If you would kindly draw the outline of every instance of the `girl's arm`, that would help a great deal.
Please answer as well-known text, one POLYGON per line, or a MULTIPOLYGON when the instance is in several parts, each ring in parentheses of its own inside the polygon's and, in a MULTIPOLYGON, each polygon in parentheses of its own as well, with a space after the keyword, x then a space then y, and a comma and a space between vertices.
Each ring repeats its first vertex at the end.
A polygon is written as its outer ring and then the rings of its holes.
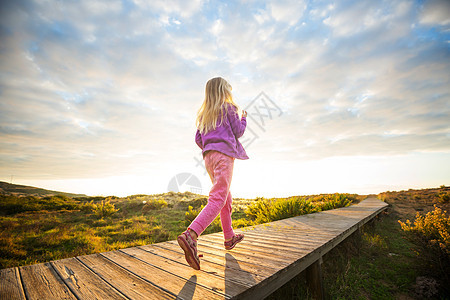
POLYGON ((195 140, 197 145, 203 150, 202 140, 201 135, 199 130, 197 130, 195 140))
POLYGON ((236 138, 239 138, 244 134, 247 123, 246 122, 246 117, 247 113, 245 112, 244 112, 241 120, 239 120, 239 116, 237 112, 235 111, 231 105, 230 105, 229 109, 229 113, 227 115, 232 130, 236 138))

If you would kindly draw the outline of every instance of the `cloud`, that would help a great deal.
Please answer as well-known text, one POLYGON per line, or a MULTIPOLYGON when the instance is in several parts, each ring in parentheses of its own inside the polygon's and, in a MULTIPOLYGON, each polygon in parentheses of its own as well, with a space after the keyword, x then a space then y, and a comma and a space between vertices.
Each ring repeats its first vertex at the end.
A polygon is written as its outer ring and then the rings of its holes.
POLYGON ((171 15, 177 15, 183 18, 190 18, 202 8, 204 1, 200 0, 188 1, 178 1, 168 2, 163 0, 151 1, 152 2, 147 1, 135 0, 134 3, 137 7, 142 8, 148 10, 171 15))
POLYGON ((302 1, 282 0, 284 1, 272 1, 269 5, 271 14, 274 19, 278 22, 284 22, 291 26, 295 25, 300 18, 301 18, 303 14, 306 9, 306 2, 302 1))
POLYGON ((423 8, 421 12, 419 21, 423 24, 430 25, 436 25, 445 26, 450 25, 450 2, 443 0, 432 0, 428 1, 424 1, 423 8))
POLYGON ((250 156, 291 161, 358 155, 364 156, 403 155, 414 152, 450 152, 449 124, 450 68, 447 27, 447 1, 428 1, 421 5, 407 1, 384 2, 368 1, 342 1, 334 4, 297 1, 234 1, 218 4, 205 1, 135 1, 89 1, 71 2, 19 1, 2 4, 0 59, 0 149, 1 172, 5 174, 26 174, 30 177, 76 178, 120 173, 141 174, 175 169, 180 162, 192 161, 198 150, 193 142, 195 114, 202 101, 205 82, 212 76, 224 76, 231 82, 236 100, 243 108, 263 90, 284 110, 282 116, 271 121, 248 151, 250 156))
POLYGON ((411 2, 407 1, 384 2, 378 3, 367 1, 360 1, 356 3, 349 1, 343 1, 336 5, 331 6, 333 7, 328 7, 327 18, 323 19, 323 23, 331 27, 332 31, 335 36, 343 38, 365 33, 370 33, 379 29, 383 29, 385 35, 390 35, 394 32, 396 39, 406 32, 404 32, 404 28, 409 26, 408 20, 404 19, 410 17, 413 7, 411 2))

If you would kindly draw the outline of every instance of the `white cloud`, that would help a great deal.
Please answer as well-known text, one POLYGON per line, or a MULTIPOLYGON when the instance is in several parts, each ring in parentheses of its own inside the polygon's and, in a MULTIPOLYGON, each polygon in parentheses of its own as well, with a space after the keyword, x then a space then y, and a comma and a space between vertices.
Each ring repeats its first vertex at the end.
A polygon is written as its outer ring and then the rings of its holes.
POLYGON ((435 25, 446 26, 450 24, 450 2, 446 0, 430 0, 424 2, 423 9, 420 15, 420 23, 428 25, 435 25))
POLYGON ((218 20, 215 20, 210 30, 210 31, 214 36, 218 37, 222 32, 224 27, 223 23, 221 19, 216 19, 218 20))
POLYGON ((304 1, 292 0, 285 0, 281 1, 272 1, 267 5, 270 7, 270 11, 273 18, 278 22, 282 22, 286 23, 291 26, 296 24, 298 20, 302 17, 304 12, 306 9, 307 5, 304 1))
POLYGON ((93 0, 84 2, 80 3, 84 6, 85 11, 86 11, 93 15, 116 14, 120 13, 122 9, 122 1, 116 0, 113 1, 109 0, 93 0))
MULTIPOLYGON (((283 161, 289 163, 340 156, 379 156, 404 155, 414 152, 449 152, 450 88, 448 46, 444 35, 427 31, 432 24, 448 24, 435 7, 446 9, 446 4, 426 1, 419 15, 417 4, 407 1, 384 2, 356 1, 335 3, 273 2, 244 1, 221 4, 199 1, 190 2, 136 1, 104 6, 106 2, 37 2, 33 4, 8 4, 8 14, 1 17, 0 98, 0 146, 1 174, 27 174, 28 178, 73 178, 151 174, 178 172, 181 165, 196 169, 193 156, 199 153, 193 139, 195 114, 204 96, 204 85, 211 76, 224 76, 232 83, 236 100, 243 107, 263 90, 283 109, 283 115, 272 121, 247 151, 254 161, 283 161)), ((249 126, 256 130, 256 125, 249 122, 249 126)))
POLYGON ((269 21, 270 21, 270 15, 266 10, 258 9, 256 13, 253 16, 258 23, 260 25, 261 25, 269 21))
POLYGON ((402 19, 412 10, 412 3, 404 1, 387 2, 359 1, 355 3, 348 3, 340 2, 341 5, 333 8, 330 12, 328 17, 322 21, 323 23, 331 27, 334 34, 338 37, 346 37, 373 30, 383 28, 384 34, 401 29, 402 23, 402 19))
POLYGON ((139 8, 143 8, 151 11, 158 12, 170 15, 175 15, 179 16, 184 19, 189 18, 200 10, 205 0, 182 1, 182 0, 173 1, 155 0, 151 1, 139 0, 134 0, 134 2, 139 8))

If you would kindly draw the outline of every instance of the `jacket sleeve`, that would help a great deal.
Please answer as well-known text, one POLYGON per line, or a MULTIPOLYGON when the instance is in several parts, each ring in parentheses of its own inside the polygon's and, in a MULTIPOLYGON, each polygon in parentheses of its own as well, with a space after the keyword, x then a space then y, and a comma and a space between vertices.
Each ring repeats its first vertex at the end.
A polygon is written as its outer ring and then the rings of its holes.
POLYGON ((203 150, 202 140, 201 135, 199 130, 197 129, 196 135, 195 138, 196 144, 203 150))
POLYGON ((247 123, 246 121, 246 117, 242 117, 241 121, 240 119, 239 121, 239 116, 237 112, 235 111, 234 110, 232 106, 230 104, 229 109, 227 116, 232 130, 236 138, 240 138, 244 133, 246 128, 247 123))

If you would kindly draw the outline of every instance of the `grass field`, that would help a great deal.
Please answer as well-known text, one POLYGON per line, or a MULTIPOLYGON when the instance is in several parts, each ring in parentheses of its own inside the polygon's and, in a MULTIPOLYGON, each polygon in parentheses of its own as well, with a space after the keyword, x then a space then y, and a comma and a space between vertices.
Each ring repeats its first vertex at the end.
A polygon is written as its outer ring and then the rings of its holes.
MULTIPOLYGON (((154 195, 135 195, 124 198, 111 197, 19 196, 0 195, 0 267, 5 268, 36 263, 175 239, 196 216, 207 201, 207 197, 187 192, 183 193, 169 193, 154 195)), ((382 193, 377 196, 391 205, 389 212, 367 226, 358 234, 348 239, 324 257, 323 269, 325 289, 328 299, 389 299, 442 298, 449 297, 448 284, 448 252, 437 244, 431 242, 419 234, 403 230, 399 221, 414 220, 416 212, 423 215, 434 210, 436 205, 447 211, 449 207, 448 197, 450 189, 444 186, 438 189, 416 190, 382 193)), ((342 194, 334 194, 272 199, 233 199, 233 224, 235 228, 268 222, 292 216, 345 206, 361 201, 365 196, 342 194)), ((272 295, 269 299, 304 299, 309 297, 304 279, 301 274, 272 295)), ((218 217, 204 233, 222 231, 218 217)))
MULTIPOLYGON (((81 255, 95 253, 171 240, 175 239, 191 222, 198 214, 207 202, 207 197, 191 193, 169 193, 154 195, 135 195, 124 198, 110 197, 79 197, 73 198, 62 195, 41 197, 31 196, 0 195, 0 267, 5 268, 32 264, 81 255)), ((233 208, 233 227, 237 228, 327 209, 349 205, 357 199, 356 195, 334 194, 304 197, 293 197, 286 199, 234 199, 233 208)), ((205 234, 221 231, 220 220, 218 218, 206 229, 205 234)))

